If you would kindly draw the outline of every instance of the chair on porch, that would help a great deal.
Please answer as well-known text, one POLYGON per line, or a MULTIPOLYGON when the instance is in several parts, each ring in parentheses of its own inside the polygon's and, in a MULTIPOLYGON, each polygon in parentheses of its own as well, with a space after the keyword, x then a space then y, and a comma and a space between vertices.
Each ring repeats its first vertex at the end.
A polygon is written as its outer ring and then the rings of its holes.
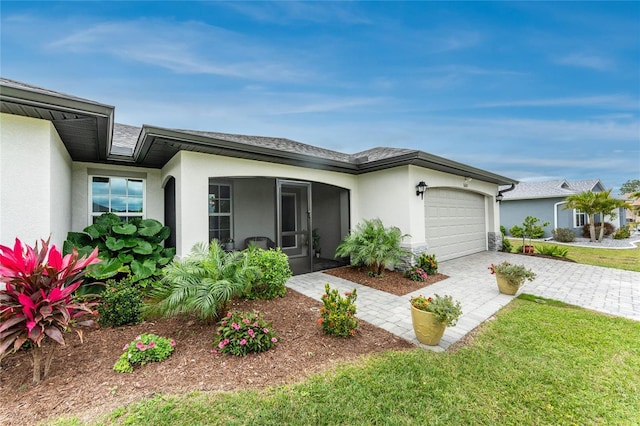
POLYGON ((245 248, 247 248, 251 245, 255 245, 261 248, 266 250, 276 248, 276 243, 269 238, 262 236, 257 236, 255 237, 249 237, 245 239, 245 248))

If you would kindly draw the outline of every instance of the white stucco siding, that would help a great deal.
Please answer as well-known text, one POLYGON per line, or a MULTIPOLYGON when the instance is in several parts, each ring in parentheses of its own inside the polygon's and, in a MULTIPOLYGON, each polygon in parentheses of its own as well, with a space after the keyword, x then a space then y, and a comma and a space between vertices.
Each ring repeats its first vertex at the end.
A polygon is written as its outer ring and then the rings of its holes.
POLYGON ((37 240, 51 238, 52 242, 59 246, 64 240, 69 226, 70 196, 69 198, 71 160, 53 125, 48 121, 0 113, 0 244, 12 244, 17 236, 26 243, 34 244, 37 240))
POLYGON ((145 183, 144 209, 145 217, 164 222, 164 192, 161 179, 161 171, 157 169, 78 162, 74 162, 72 169, 71 202, 71 230, 79 232, 89 225, 90 206, 89 193, 89 175, 128 177, 144 179, 145 183))
POLYGON ((50 164, 51 168, 50 179, 50 208, 51 216, 50 220, 51 232, 51 239, 57 246, 61 247, 67 235, 71 228, 71 194, 72 162, 71 158, 62 141, 52 125, 51 140, 49 145, 51 149, 50 156, 50 164))
MULTIPOLYGON (((176 179, 176 219, 177 237, 176 242, 177 254, 181 256, 189 252, 195 243, 207 241, 208 237, 208 178, 213 177, 276 177, 296 180, 321 182, 345 188, 353 192, 357 192, 357 177, 347 174, 272 163, 226 157, 199 153, 182 151, 169 161, 162 170, 162 181, 166 180, 170 175, 176 179)), ((357 212, 357 208, 352 208, 352 219, 357 212)))

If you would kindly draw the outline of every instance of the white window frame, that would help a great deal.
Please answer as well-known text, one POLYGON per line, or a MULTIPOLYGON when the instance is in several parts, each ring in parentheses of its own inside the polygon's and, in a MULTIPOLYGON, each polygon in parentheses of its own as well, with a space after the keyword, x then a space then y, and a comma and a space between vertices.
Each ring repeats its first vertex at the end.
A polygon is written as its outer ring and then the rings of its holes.
MULTIPOLYGON (((219 180, 216 178, 209 178, 207 188, 211 185, 222 186, 229 186, 229 212, 211 212, 209 209, 209 204, 211 203, 212 199, 208 188, 207 202, 208 208, 207 225, 209 238, 211 235, 212 228, 209 223, 209 217, 229 217, 229 239, 234 241, 234 205, 233 186, 232 182, 224 180, 219 180)), ((227 239, 222 239, 219 243, 225 243, 227 239)))
MULTIPOLYGON (((129 176, 116 174, 112 175, 108 174, 88 174, 88 225, 92 225, 94 219, 107 212, 93 212, 93 178, 105 178, 109 179, 109 184, 111 184, 111 179, 117 178, 122 179, 138 181, 142 181, 142 212, 110 212, 122 218, 126 218, 139 217, 145 220, 147 211, 146 200, 147 202, 146 191, 146 178, 135 176, 129 176)), ((109 202, 111 205, 111 199, 112 195, 110 190, 109 197, 109 202)))
POLYGON ((573 209, 573 226, 574 228, 578 228, 583 226, 589 223, 589 216, 585 213, 577 209, 573 209), (584 219, 581 221, 585 223, 579 224, 580 220, 578 219, 580 216, 584 219))

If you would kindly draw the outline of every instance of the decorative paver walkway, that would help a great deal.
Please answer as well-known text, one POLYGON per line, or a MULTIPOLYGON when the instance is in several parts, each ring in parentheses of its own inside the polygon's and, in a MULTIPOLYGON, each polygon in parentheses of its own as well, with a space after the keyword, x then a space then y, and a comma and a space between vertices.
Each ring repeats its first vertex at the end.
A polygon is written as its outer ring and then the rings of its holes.
POLYGON ((535 272, 538 277, 532 282, 526 283, 519 291, 576 305, 597 311, 640 321, 640 272, 626 271, 530 256, 497 252, 484 252, 439 263, 439 272, 449 276, 449 278, 403 296, 397 296, 319 272, 295 276, 287 282, 287 286, 307 296, 320 300, 327 282, 341 292, 357 289, 357 317, 422 347, 437 351, 445 350, 483 322, 490 318, 501 308, 510 302, 515 296, 499 294, 494 276, 488 270, 489 265, 507 260, 512 263, 523 264, 535 272), (416 339, 412 328, 409 299, 420 294, 427 296, 435 294, 452 296, 461 302, 463 313, 455 327, 448 327, 438 346, 422 346, 416 339))

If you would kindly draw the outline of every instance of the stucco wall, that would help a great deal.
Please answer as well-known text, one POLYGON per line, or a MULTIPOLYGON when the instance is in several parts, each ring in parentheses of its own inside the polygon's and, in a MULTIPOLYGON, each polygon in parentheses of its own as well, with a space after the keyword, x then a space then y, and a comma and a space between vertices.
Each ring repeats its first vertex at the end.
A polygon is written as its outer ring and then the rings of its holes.
POLYGON ((0 244, 12 244, 17 236, 26 243, 34 244, 36 240, 51 238, 52 243, 59 245, 64 241, 69 225, 70 199, 69 195, 70 181, 70 158, 52 124, 48 121, 0 113, 0 244))
POLYGON ((157 169, 88 163, 74 162, 72 168, 71 203, 71 230, 80 231, 89 225, 90 202, 89 197, 89 175, 114 176, 145 179, 145 203, 144 207, 145 217, 155 219, 164 222, 164 193, 161 182, 161 172, 157 169))
MULTIPOLYGON (((163 183, 170 175, 176 179, 176 203, 177 235, 176 244, 177 254, 181 256, 189 252, 194 244, 207 240, 208 220, 207 209, 208 181, 209 177, 276 177, 296 180, 322 182, 348 189, 355 193, 357 186, 357 177, 347 174, 264 162, 182 151, 169 161, 162 170, 162 179, 163 183)), ((265 206, 265 214, 270 216, 273 202, 265 206)), ((356 205, 351 210, 352 218, 358 214, 356 205)))
MULTIPOLYGON (((514 200, 504 201, 500 203, 501 223, 506 229, 509 236, 509 229, 515 225, 521 226, 524 220, 528 216, 532 216, 541 220, 541 222, 549 222, 549 226, 545 227, 545 237, 549 237, 554 226, 554 205, 563 199, 535 199, 531 200, 514 200)), ((568 224, 566 215, 571 216, 571 210, 562 210, 562 205, 558 209, 558 224, 568 224)))

